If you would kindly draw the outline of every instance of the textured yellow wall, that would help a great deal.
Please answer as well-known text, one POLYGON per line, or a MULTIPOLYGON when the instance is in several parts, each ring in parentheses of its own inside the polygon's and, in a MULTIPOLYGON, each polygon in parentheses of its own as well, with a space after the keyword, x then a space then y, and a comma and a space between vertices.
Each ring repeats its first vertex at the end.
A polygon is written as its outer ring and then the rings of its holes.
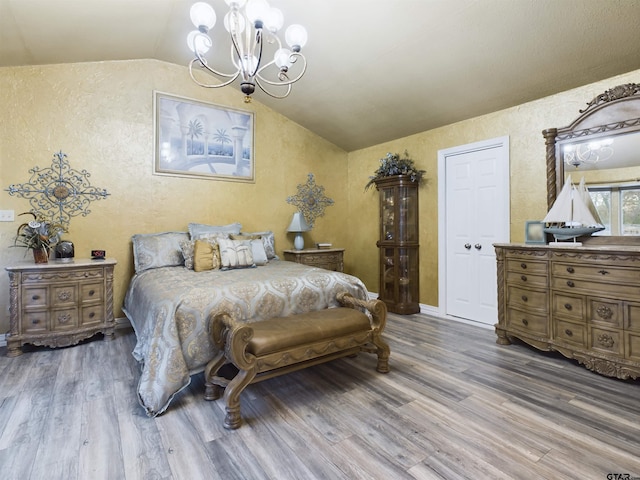
MULTIPOLYGON (((498 137, 510 136, 510 223, 511 241, 517 242, 524 241, 524 227, 526 220, 542 219, 546 213, 546 170, 545 147, 542 130, 553 127, 563 127, 572 122, 591 99, 610 88, 625 83, 640 83, 640 71, 636 71, 501 111, 349 153, 349 211, 351 219, 358 220, 358 228, 351 231, 349 256, 353 266, 352 273, 360 277, 371 291, 378 291, 378 271, 376 242, 378 235, 378 208, 377 191, 373 188, 363 193, 363 186, 379 165, 379 160, 388 152, 402 152, 407 149, 419 168, 426 170, 427 183, 419 190, 420 216, 420 303, 438 306, 438 230, 437 217, 438 151, 449 148, 498 137)), ((402 105, 397 111, 389 112, 389 122, 393 122, 394 115, 402 115, 402 105)))
MULTIPOLYGON (((247 231, 271 229, 275 232, 277 251, 292 247, 292 235, 285 232, 294 207, 286 203, 286 197, 297 192, 297 185, 304 182, 311 171, 335 203, 305 237, 308 246, 317 241, 327 241, 346 248, 345 269, 362 279, 372 293, 378 290, 378 251, 375 245, 378 233, 378 206, 375 188, 364 193, 364 186, 386 152, 409 151, 419 167, 427 170, 427 181, 420 191, 420 240, 421 304, 438 305, 437 276, 438 259, 437 240, 437 154, 439 150, 506 135, 510 136, 511 241, 523 241, 525 220, 542 218, 546 212, 545 150, 542 129, 568 125, 591 98, 614 86, 629 82, 640 82, 638 71, 498 112, 353 152, 347 153, 255 101, 246 106, 238 89, 206 90, 193 84, 183 66, 148 60, 0 68, 0 106, 4 116, 0 128, 0 209, 14 209, 16 214, 29 209, 28 201, 4 192, 9 184, 27 182, 32 166, 49 167, 54 152, 64 150, 72 168, 89 170, 91 184, 109 190, 109 198, 93 203, 88 217, 73 217, 68 238, 74 241, 78 257, 86 257, 93 248, 106 248, 109 257, 116 257, 115 315, 120 316, 125 289, 132 274, 131 234, 185 229, 189 221, 218 224, 240 221, 247 231), (256 183, 250 184, 152 175, 153 155, 153 90, 256 112, 256 183)), ((24 258, 22 249, 9 248, 16 228, 24 216, 11 223, 0 223, 0 269, 24 258)), ((8 276, 0 274, 0 334, 8 330, 8 276)), ((396 112, 389 112, 389 121, 403 112, 401 105, 396 112)))
MULTIPOLYGON (((28 200, 9 195, 5 190, 11 184, 28 182, 30 167, 50 167, 54 152, 61 150, 67 153, 71 168, 90 171, 92 185, 106 189, 111 194, 107 199, 93 202, 88 217, 73 217, 67 236, 75 243, 77 257, 88 257, 91 249, 101 248, 118 261, 115 273, 115 314, 120 317, 123 297, 133 269, 130 237, 134 234, 186 229, 189 222, 223 224, 240 221, 246 231, 274 230, 278 252, 292 247, 293 235, 285 233, 295 207, 286 203, 286 198, 297 193, 297 185, 306 182, 308 173, 314 173, 318 185, 325 186, 325 194, 336 202, 317 220, 314 230, 304 235, 308 246, 315 241, 330 241, 337 245, 346 244, 347 153, 256 101, 246 105, 237 88, 204 89, 191 82, 186 67, 150 60, 7 68, 0 68, 0 105, 3 115, 0 133, 0 209, 12 209, 17 214, 31 209, 28 200), (153 114, 153 90, 255 112, 255 142, 256 180, 254 184, 153 175, 154 147, 153 114)), ((12 247, 15 230, 26 217, 16 217, 16 222, 0 222, 0 334, 8 331, 8 277, 3 267, 25 259, 25 249, 12 247)))

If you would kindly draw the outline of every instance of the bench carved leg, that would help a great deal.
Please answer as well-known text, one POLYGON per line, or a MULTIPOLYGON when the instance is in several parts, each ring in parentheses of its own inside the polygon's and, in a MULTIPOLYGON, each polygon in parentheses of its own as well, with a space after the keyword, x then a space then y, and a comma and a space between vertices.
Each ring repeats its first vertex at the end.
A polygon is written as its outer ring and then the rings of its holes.
POLYGON ((213 379, 216 375, 219 369, 224 365, 225 361, 224 352, 220 351, 207 365, 204 372, 205 388, 204 399, 208 401, 219 399, 221 395, 221 386, 213 382, 213 379))
POLYGON ((377 351, 376 351, 378 359, 377 364, 376 370, 381 373, 388 373, 390 370, 389 366, 390 348, 388 344, 378 335, 374 335, 372 339, 373 344, 376 346, 377 351))
POLYGON ((241 426, 240 399, 240 395, 244 389, 248 386, 255 377, 257 373, 257 368, 253 368, 248 370, 240 370, 238 374, 228 385, 224 394, 224 400, 226 404, 226 416, 224 422, 224 427, 228 429, 236 429, 241 426))

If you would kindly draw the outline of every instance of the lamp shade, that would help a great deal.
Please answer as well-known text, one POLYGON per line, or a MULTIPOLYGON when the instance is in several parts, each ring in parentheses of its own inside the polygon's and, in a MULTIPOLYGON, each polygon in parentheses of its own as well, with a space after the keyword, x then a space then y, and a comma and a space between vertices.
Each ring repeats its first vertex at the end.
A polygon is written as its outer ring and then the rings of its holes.
POLYGON ((309 230, 309 227, 305 220, 303 215, 299 212, 295 212, 293 216, 289 226, 287 230, 289 232, 304 232, 309 230))

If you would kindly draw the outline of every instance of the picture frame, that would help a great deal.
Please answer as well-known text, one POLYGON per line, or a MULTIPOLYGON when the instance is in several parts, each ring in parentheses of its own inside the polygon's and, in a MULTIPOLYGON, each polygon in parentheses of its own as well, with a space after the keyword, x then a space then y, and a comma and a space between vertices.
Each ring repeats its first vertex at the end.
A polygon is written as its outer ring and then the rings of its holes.
POLYGON ((154 125, 155 137, 154 174, 160 175, 255 183, 254 112, 246 111, 155 91, 154 92, 154 125))
POLYGON ((525 221, 525 244, 546 244, 546 235, 543 229, 544 227, 544 222, 538 221, 525 221))

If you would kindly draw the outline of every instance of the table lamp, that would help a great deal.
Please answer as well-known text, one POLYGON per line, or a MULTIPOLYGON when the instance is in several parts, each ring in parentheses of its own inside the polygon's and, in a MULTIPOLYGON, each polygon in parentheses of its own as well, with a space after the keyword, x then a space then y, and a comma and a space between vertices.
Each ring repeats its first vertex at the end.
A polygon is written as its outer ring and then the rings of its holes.
POLYGON ((299 212, 295 212, 293 216, 287 231, 296 233, 294 241, 294 246, 296 250, 302 250, 304 247, 304 240, 301 232, 309 231, 309 227, 305 220, 303 215, 299 212))

